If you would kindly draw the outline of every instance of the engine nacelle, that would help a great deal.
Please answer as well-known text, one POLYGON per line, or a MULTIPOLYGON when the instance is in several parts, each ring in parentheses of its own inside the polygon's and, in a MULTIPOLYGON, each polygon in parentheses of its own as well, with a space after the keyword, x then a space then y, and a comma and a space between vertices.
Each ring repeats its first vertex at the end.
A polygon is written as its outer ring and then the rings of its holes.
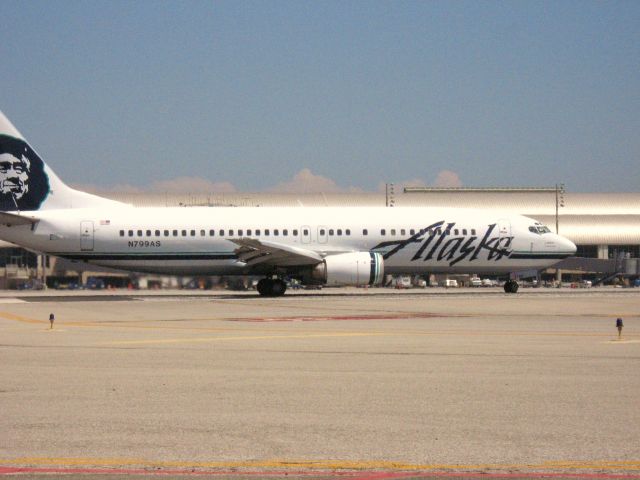
POLYGON ((314 283, 320 283, 332 286, 354 286, 375 285, 382 284, 384 277, 384 261, 382 255, 378 253, 364 252, 354 252, 327 256, 322 262, 314 267, 311 273, 311 278, 314 283))

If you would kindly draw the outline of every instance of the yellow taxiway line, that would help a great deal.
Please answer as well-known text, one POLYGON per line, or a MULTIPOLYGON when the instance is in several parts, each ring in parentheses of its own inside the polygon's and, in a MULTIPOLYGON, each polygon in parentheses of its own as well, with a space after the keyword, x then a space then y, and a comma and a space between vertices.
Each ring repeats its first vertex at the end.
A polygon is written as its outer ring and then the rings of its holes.
POLYGON ((10 313, 8 312, 0 312, 0 317, 8 320, 12 320, 24 323, 38 324, 43 323, 49 323, 49 320, 39 320, 10 313))
POLYGON ((223 341, 252 340, 277 339, 299 339, 329 337, 349 337, 372 336, 385 336, 385 333, 367 332, 337 332, 330 333, 282 335, 256 335, 230 336, 210 337, 163 339, 127 340, 102 343, 101 345, 132 345, 155 344, 197 343, 203 343, 223 341))
POLYGON ((20 457, 18 458, 0 458, 0 465, 39 466, 78 467, 130 467, 134 466, 160 468, 212 468, 223 469, 246 468, 273 469, 343 470, 403 470, 407 471, 444 470, 460 471, 477 470, 491 470, 495 471, 514 470, 534 471, 539 470, 574 471, 579 470, 634 471, 640 470, 640 460, 618 461, 553 461, 538 463, 504 464, 416 464, 399 461, 372 461, 276 459, 245 461, 162 461, 139 458, 114 458, 100 457, 96 458, 74 457, 69 458, 49 457, 20 457))

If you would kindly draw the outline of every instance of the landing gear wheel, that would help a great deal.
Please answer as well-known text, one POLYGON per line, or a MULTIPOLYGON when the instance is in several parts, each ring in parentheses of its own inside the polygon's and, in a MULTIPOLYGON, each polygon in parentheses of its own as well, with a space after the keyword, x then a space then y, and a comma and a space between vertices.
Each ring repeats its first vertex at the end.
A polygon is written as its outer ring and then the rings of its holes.
POLYGON ((256 288, 258 292, 261 296, 268 296, 272 297, 281 296, 286 292, 287 286, 285 282, 280 279, 274 279, 264 278, 259 280, 256 288))
POLYGON ((505 293, 517 293, 519 286, 519 284, 514 280, 508 280, 504 285, 504 289, 505 293))
POLYGON ((272 282, 271 295, 272 296, 283 296, 287 288, 287 286, 285 282, 279 279, 277 279, 272 282))
POLYGON ((271 279, 264 278, 260 280, 259 279, 257 286, 256 286, 258 293, 262 296, 267 296, 271 290, 271 284, 273 283, 271 279))

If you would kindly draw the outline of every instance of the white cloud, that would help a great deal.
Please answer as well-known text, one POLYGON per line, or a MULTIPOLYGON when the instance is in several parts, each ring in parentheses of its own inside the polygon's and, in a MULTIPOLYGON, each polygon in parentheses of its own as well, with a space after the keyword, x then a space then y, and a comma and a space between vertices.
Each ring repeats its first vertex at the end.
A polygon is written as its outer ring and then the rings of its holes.
MULTIPOLYGON (((147 186, 138 187, 127 184, 120 184, 109 187, 105 187, 92 184, 77 184, 72 186, 76 189, 96 194, 101 194, 117 192, 122 193, 168 193, 177 194, 200 193, 231 193, 239 191, 232 183, 224 181, 220 182, 214 182, 198 177, 178 177, 174 179, 153 182, 147 186)), ((331 178, 315 174, 308 168, 304 168, 293 176, 290 180, 282 182, 264 191, 274 193, 293 193, 297 194, 314 193, 365 193, 363 189, 353 186, 341 187, 331 178)), ((443 187, 461 187, 462 183, 457 173, 450 170, 443 170, 438 173, 433 183, 429 183, 420 178, 414 178, 394 183, 396 194, 402 193, 404 187, 424 187, 428 186, 443 187)), ((379 182, 377 192, 385 192, 385 183, 379 182)))
MULTIPOLYGON (((450 170, 442 170, 437 175, 432 184, 420 178, 414 178, 398 182, 394 182, 394 189, 396 194, 401 193, 405 187, 435 187, 446 188, 459 187, 464 186, 457 173, 450 170)), ((386 183, 380 182, 378 185, 377 191, 381 192, 385 192, 386 187, 386 183)))
POLYGON ((308 193, 322 193, 361 192, 362 190, 356 187, 341 188, 336 182, 330 178, 314 174, 309 168, 305 168, 296 174, 288 181, 280 183, 273 187, 265 190, 269 192, 280 193, 297 193, 301 194, 308 193))
POLYGON ((450 170, 441 170, 438 174, 434 183, 434 187, 444 187, 442 188, 451 187, 462 187, 462 182, 459 177, 457 173, 450 170))

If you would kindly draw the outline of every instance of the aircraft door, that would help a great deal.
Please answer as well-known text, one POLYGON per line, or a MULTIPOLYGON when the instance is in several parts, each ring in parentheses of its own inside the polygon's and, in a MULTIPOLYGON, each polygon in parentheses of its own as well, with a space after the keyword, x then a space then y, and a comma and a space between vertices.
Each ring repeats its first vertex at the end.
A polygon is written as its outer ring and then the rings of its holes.
POLYGON ((309 244, 311 241, 311 230, 309 226, 303 226, 300 228, 301 232, 301 243, 305 244, 309 244))
POLYGON ((318 229, 318 233, 317 237, 318 239, 318 243, 325 244, 327 243, 328 239, 327 227, 325 226, 319 226, 318 229))
POLYGON ((500 219, 497 223, 498 230, 500 238, 504 238, 511 237, 511 225, 509 220, 507 219, 500 219))
POLYGON ((80 246, 82 251, 92 251, 94 248, 94 221, 81 221, 80 230, 80 246))

